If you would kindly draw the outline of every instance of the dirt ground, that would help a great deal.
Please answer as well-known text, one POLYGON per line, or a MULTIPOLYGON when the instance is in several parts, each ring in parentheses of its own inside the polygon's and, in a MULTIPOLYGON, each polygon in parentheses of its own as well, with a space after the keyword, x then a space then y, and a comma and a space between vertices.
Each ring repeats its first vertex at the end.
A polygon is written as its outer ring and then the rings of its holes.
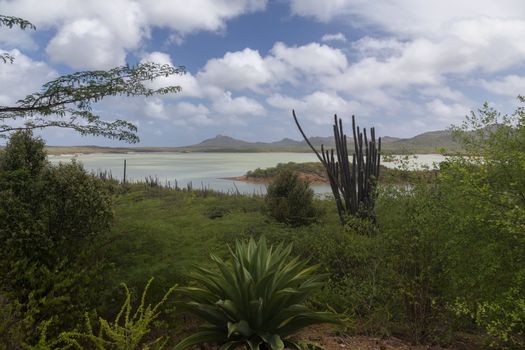
POLYGON ((459 341, 447 347, 443 347, 436 345, 415 345, 397 338, 393 337, 386 339, 368 336, 360 335, 351 336, 339 335, 330 327, 322 326, 311 327, 298 334, 297 338, 307 342, 311 343, 310 349, 315 350, 315 344, 326 350, 418 350, 469 350, 482 349, 481 344, 476 344, 470 341, 459 341))

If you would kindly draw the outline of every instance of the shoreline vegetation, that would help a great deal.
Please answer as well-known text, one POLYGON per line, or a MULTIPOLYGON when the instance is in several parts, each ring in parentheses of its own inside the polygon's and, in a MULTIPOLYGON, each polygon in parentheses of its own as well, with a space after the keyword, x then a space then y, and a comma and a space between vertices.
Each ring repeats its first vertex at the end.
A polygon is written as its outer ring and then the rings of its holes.
MULTIPOLYGON (((319 162, 311 162, 301 163, 290 162, 286 163, 279 163, 276 167, 263 168, 259 168, 252 170, 241 176, 229 177, 223 179, 262 184, 270 184, 277 174, 282 171, 291 170, 297 174, 300 180, 305 181, 312 185, 323 185, 329 183, 327 174, 323 165, 319 162)), ((437 176, 438 170, 425 169, 419 170, 410 170, 402 168, 389 168, 381 165, 380 178, 381 183, 389 185, 404 184, 409 184, 418 181, 430 181, 437 176)))

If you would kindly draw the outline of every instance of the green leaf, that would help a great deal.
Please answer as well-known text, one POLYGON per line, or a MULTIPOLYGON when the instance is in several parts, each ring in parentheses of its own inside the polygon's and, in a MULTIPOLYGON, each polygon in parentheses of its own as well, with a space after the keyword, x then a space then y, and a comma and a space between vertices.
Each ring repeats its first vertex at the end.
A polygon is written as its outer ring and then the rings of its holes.
POLYGON ((269 335, 261 335, 261 337, 269 346, 272 350, 283 350, 284 348, 284 344, 280 336, 276 334, 273 334, 269 335))
POLYGON ((247 322, 244 320, 239 321, 241 322, 235 323, 228 322, 228 337, 232 337, 230 336, 235 333, 241 335, 245 337, 249 337, 254 333, 247 322))
POLYGON ((224 333, 219 331, 213 330, 203 330, 191 335, 184 339, 175 346, 173 350, 183 350, 189 347, 197 344, 208 343, 219 343, 223 342, 227 340, 224 333))

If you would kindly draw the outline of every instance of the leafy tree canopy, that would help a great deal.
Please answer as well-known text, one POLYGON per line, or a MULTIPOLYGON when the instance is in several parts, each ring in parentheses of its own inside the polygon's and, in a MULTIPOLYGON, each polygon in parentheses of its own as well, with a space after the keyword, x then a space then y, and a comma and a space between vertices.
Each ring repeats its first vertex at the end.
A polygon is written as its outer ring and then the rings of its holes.
MULTIPOLYGON (((31 94, 20 100, 13 106, 0 106, 0 138, 6 138, 12 131, 38 129, 53 127, 72 129, 84 136, 88 135, 99 136, 134 143, 139 141, 136 126, 124 120, 105 121, 93 112, 92 104, 99 101, 108 96, 149 96, 159 94, 177 93, 181 90, 180 86, 170 86, 154 89, 144 84, 159 77, 185 73, 184 67, 174 67, 168 64, 142 63, 134 66, 123 66, 104 71, 84 71, 62 76, 43 85, 41 91, 31 94)), ((0 27, 9 27, 17 26, 23 29, 35 29, 34 25, 21 18, 0 15, 0 27)), ((13 56, 0 52, 0 59, 5 63, 13 61, 13 56)))

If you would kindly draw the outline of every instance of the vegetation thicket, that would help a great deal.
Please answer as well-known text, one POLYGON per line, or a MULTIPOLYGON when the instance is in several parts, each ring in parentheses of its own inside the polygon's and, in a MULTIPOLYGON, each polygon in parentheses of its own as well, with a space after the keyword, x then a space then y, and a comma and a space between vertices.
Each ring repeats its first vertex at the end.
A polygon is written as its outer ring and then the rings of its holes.
MULTIPOLYGON (((0 258, 0 298, 17 306, 23 318, 24 327, 34 329, 38 323, 57 314, 61 315, 57 324, 65 325, 78 319, 95 301, 95 294, 101 290, 97 286, 103 286, 103 267, 91 250, 108 234, 113 217, 111 193, 104 182, 87 173, 80 164, 75 163, 53 166, 47 163, 43 149, 44 143, 40 138, 33 138, 30 130, 14 132, 0 158, 0 240, 2 247, 0 258)), ((9 339, 11 330, 0 326, 0 338, 9 339)))

